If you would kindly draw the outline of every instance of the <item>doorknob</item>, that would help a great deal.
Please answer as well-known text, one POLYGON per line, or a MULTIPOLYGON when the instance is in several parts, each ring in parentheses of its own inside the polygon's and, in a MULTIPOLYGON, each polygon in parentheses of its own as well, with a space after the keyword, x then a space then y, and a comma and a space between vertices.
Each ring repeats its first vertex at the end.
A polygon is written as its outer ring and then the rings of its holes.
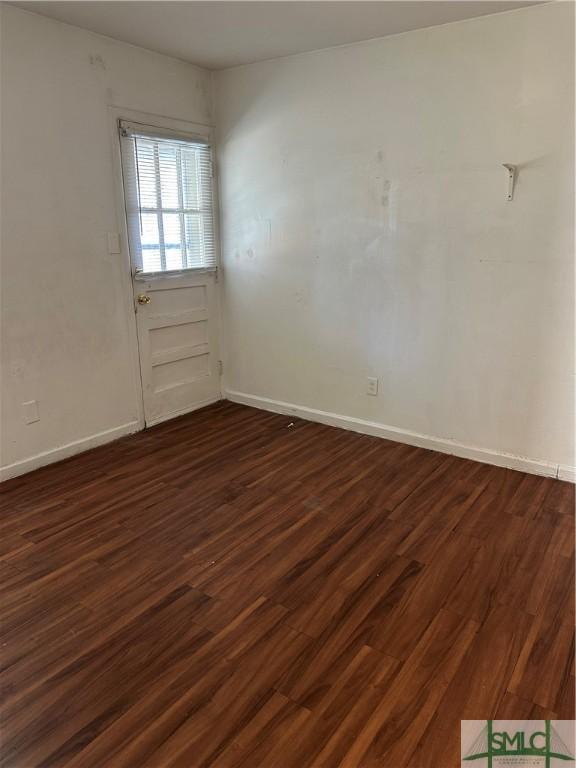
POLYGON ((137 297, 137 302, 142 305, 151 303, 151 298, 145 294, 139 294, 137 297))

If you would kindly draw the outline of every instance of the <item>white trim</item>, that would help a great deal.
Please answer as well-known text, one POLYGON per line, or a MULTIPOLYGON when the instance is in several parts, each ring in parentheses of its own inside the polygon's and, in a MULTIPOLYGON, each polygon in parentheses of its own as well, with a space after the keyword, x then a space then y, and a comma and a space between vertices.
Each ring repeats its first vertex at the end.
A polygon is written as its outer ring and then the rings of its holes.
POLYGON ((209 144, 209 139, 206 131, 202 132, 196 132, 180 131, 164 127, 119 119, 119 128, 121 136, 145 136, 153 138, 171 138, 189 143, 194 143, 209 144))
POLYGON ((142 429, 140 422, 136 420, 67 444, 0 468, 0 482, 16 477, 34 470, 107 443, 136 432, 142 429))
MULTIPOLYGON (((297 416, 301 418, 432 450, 486 463, 549 477, 556 477, 562 481, 576 482, 576 467, 531 459, 506 453, 468 446, 454 441, 438 438, 369 421, 230 390, 226 390, 222 395, 231 401, 273 412, 297 416)), ((139 421, 134 421, 67 444, 0 468, 0 482, 16 477, 139 431, 143 428, 139 421)), ((222 397, 218 396, 198 402, 192 407, 164 415, 148 423, 148 428, 219 401, 222 397)))
POLYGON ((108 105, 108 115, 109 135, 113 160, 114 188, 114 199, 116 211, 117 227, 121 242, 121 253, 119 257, 122 267, 121 272, 123 285, 125 322, 128 330, 132 373, 133 395, 137 410, 139 429, 143 429, 145 425, 142 383, 141 378, 139 351, 134 300, 134 286, 128 239, 124 194, 120 142, 118 134, 118 120, 124 116, 128 118, 144 114, 110 105, 108 105))
POLYGON ((190 276, 190 273, 197 274, 217 274, 218 266, 212 267, 196 267, 177 270, 166 270, 163 272, 151 272, 147 273, 142 271, 133 272, 133 279, 136 281, 144 281, 171 278, 183 277, 190 276))
POLYGON ((278 413, 296 416, 305 419, 399 442, 485 463, 540 475, 574 481, 576 480, 575 468, 546 461, 466 445, 453 440, 435 437, 379 423, 267 398, 231 390, 226 390, 223 395, 231 401, 278 413))
POLYGON ((161 423, 197 410, 201 408, 212 404, 221 400, 223 398, 219 393, 217 396, 205 399, 194 404, 192 407, 188 407, 162 415, 161 416, 151 420, 146 423, 146 428, 152 427, 161 423))
POLYGON ((558 474, 557 476, 559 480, 567 481, 572 483, 576 483, 576 467, 568 465, 560 464, 558 468, 558 474))

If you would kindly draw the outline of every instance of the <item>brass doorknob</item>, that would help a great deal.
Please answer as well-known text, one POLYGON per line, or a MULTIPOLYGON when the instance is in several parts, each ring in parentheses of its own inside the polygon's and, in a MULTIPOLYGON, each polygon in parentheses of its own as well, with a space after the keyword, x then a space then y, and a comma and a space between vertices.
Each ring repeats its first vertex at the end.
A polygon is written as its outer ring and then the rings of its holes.
POLYGON ((142 305, 148 304, 151 302, 151 298, 145 294, 139 294, 137 297, 137 302, 142 305))

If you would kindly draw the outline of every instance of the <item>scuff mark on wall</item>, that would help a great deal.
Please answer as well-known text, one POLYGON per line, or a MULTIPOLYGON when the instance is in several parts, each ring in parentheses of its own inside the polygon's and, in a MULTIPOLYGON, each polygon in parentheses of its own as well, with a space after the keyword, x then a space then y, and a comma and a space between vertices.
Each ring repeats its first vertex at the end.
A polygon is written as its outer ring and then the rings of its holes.
POLYGON ((572 441, 568 431, 573 406, 572 339, 569 331, 573 305, 573 280, 558 278, 573 268, 573 6, 560 2, 430 30, 370 43, 220 72, 216 74, 222 172, 223 241, 234 247, 255 248, 256 260, 231 260, 224 313, 231 355, 226 382, 231 389, 438 436, 447 434, 463 443, 572 466, 572 441), (522 186, 512 206, 504 200, 501 162, 521 163, 542 156, 541 164, 521 174, 522 186), (367 399, 363 387, 367 371, 383 380, 380 396, 367 399), (274 241, 266 239, 257 215, 274 219, 274 241), (309 286, 308 302, 298 301, 303 286, 309 286), (528 100, 522 82, 531 83, 528 100))
POLYGON ((242 261, 244 258, 250 262, 255 262, 267 253, 272 243, 272 221, 268 218, 262 218, 257 216, 247 220, 242 220, 238 227, 235 227, 234 235, 232 239, 232 253, 236 261, 242 261))
POLYGON ((100 54, 92 54, 89 59, 91 66, 98 68, 105 71, 106 70, 106 66, 105 62, 103 58, 100 54))

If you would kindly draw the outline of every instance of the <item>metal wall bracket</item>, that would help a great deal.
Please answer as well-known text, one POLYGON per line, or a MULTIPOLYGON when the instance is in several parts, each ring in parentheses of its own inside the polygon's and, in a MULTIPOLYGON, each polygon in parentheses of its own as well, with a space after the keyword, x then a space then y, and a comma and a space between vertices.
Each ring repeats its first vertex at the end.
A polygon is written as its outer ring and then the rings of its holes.
POLYGON ((513 200, 514 189, 517 169, 515 165, 504 163, 503 167, 507 169, 508 173, 508 189, 507 200, 509 201, 513 200))

